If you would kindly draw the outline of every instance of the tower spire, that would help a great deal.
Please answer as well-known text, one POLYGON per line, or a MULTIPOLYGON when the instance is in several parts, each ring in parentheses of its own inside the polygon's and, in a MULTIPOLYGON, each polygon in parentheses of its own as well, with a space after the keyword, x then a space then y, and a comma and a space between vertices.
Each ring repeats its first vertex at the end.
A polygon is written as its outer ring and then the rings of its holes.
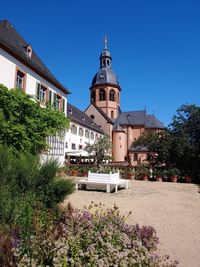
POLYGON ((104 49, 108 50, 107 49, 107 45, 108 41, 106 34, 104 36, 104 49))

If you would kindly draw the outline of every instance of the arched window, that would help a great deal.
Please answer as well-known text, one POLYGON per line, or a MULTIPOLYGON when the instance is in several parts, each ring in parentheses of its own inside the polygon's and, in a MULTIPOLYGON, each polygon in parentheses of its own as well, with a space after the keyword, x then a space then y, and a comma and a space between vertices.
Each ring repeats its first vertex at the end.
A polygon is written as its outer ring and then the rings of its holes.
POLYGON ((99 101, 105 101, 106 99, 106 93, 104 89, 100 89, 99 92, 99 101))
POLYGON ((111 110, 111 118, 114 118, 114 112, 115 111, 111 110))
POLYGON ((96 100, 96 93, 97 92, 93 91, 91 93, 91 102, 95 102, 96 100))
POLYGON ((115 101, 115 92, 112 88, 109 93, 109 100, 111 101, 115 101))

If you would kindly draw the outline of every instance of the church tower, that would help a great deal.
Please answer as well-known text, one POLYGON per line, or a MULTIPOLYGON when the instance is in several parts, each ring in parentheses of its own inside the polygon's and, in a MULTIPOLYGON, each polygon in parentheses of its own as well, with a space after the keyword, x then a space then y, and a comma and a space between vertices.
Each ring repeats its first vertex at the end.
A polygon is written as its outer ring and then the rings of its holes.
POLYGON ((118 115, 120 108, 120 93, 121 89, 116 75, 112 69, 112 58, 110 53, 107 47, 107 38, 105 35, 104 40, 104 48, 100 56, 100 68, 99 70, 94 77, 92 81, 92 84, 90 88, 90 103, 93 104, 102 110, 109 118, 114 119, 118 117, 118 115))

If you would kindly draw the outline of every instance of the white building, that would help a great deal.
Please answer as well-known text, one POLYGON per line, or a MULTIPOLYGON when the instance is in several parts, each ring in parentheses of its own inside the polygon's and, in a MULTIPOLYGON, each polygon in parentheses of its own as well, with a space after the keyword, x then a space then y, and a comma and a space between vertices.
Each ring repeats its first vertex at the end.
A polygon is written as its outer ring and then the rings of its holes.
POLYGON ((66 158, 67 158, 72 160, 79 157, 83 158, 88 156, 88 154, 84 149, 88 143, 90 144, 94 144, 97 140, 105 134, 103 130, 95 123, 93 121, 90 117, 80 110, 74 106, 69 103, 68 102, 67 113, 68 118, 69 116, 70 122, 70 128, 65 137, 65 150, 66 158))
MULTIPOLYGON (((70 93, 68 89, 63 86, 53 75, 36 54, 30 44, 26 42, 8 21, 5 20, 0 22, 0 84, 2 84, 9 88, 19 88, 29 94, 36 98, 45 106, 47 102, 67 115, 67 95, 70 93)), ((43 155, 43 159, 51 157, 59 159, 60 164, 64 162, 65 153, 64 148, 64 138, 53 137, 48 140, 51 145, 51 149, 49 150, 48 155, 43 155)))

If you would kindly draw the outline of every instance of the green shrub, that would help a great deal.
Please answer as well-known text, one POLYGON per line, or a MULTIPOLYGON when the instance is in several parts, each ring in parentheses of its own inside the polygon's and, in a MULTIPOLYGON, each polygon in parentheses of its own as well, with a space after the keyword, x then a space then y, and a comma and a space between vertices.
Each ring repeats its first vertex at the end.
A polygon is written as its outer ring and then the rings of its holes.
POLYGON ((11 224, 15 221, 15 217, 18 217, 20 207, 24 207, 24 199, 32 208, 35 204, 39 203, 45 207, 50 208, 56 205, 75 189, 75 186, 72 180, 61 181, 56 178, 56 174, 58 169, 58 163, 55 161, 48 161, 41 165, 38 156, 34 156, 20 153, 13 153, 12 149, 4 146, 0 146, 0 223, 6 223, 11 224))

